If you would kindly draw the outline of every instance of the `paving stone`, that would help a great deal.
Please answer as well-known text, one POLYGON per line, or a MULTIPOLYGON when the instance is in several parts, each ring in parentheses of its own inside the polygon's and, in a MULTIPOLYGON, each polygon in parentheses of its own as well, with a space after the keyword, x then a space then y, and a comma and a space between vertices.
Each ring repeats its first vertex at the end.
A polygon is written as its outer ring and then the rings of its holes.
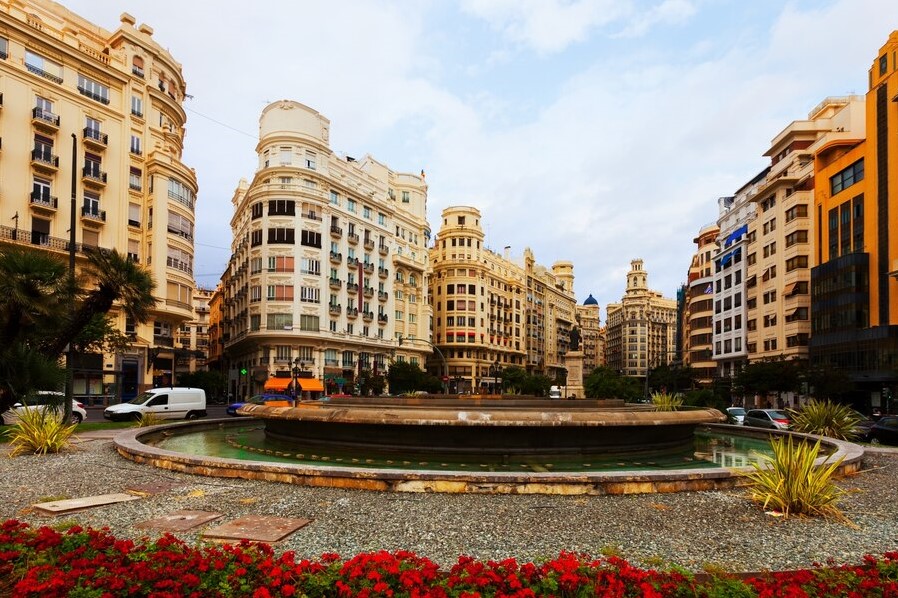
POLYGON ((251 541, 270 543, 278 542, 311 522, 310 519, 250 515, 239 518, 214 528, 205 531, 202 536, 207 539, 235 541, 245 539, 251 541))
POLYGON ((189 530, 224 516, 220 513, 202 511, 180 510, 165 515, 161 517, 149 520, 136 524, 136 527, 143 529, 150 529, 168 532, 181 532, 189 530))
POLYGON ((148 483, 138 483, 130 484, 125 487, 125 491, 128 493, 144 496, 151 496, 169 491, 180 486, 179 484, 168 482, 152 482, 148 483))
POLYGON ((81 511, 101 506, 134 500, 138 500, 141 498, 130 494, 119 493, 109 494, 40 503, 31 506, 37 514, 50 515, 58 515, 81 511))

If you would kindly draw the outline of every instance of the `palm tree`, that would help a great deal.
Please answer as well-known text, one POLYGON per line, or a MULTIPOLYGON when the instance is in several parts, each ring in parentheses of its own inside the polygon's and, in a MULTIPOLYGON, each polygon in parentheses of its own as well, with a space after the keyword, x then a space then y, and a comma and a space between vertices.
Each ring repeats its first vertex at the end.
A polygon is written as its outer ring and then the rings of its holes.
POLYGON ((72 316, 67 319, 59 333, 53 338, 48 338, 41 351, 48 356, 58 356, 63 352, 67 344, 76 339, 91 323, 96 317, 107 314, 116 303, 136 323, 144 322, 149 318, 150 312, 156 302, 153 293, 155 283, 150 272, 114 249, 112 250, 97 250, 88 254, 88 263, 84 270, 84 275, 94 288, 83 293, 83 300, 77 303, 72 316))
POLYGON ((57 318, 66 293, 65 264, 53 256, 42 252, 31 251, 18 248, 8 248, 0 251, 0 344, 5 347, 24 340, 23 335, 33 338, 40 338, 34 334, 37 328, 43 328, 57 318))

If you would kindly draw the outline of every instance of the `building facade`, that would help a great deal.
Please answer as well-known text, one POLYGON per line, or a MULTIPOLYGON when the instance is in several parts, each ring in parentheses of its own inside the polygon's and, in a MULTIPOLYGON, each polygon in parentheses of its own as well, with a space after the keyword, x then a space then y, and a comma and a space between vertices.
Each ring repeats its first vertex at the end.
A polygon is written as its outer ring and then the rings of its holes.
POLYGON ((0 81, 2 85, 0 176, 3 200, 0 204, 0 243, 22 245, 67 258, 70 227, 75 229, 77 264, 83 264, 87 252, 98 248, 118 250, 148 268, 155 280, 157 303, 147 323, 137 324, 120 313, 112 313, 119 328, 134 340, 130 349, 118 355, 83 355, 76 365, 74 394, 89 404, 132 397, 152 385, 170 383, 175 358, 174 331, 193 318, 193 260, 197 183, 194 171, 182 162, 186 117, 182 104, 187 90, 180 64, 153 37, 153 29, 125 13, 117 30, 108 32, 53 2, 0 0, 0 81), (74 223, 67 197, 75 196, 74 223))
POLYGON ((698 385, 706 387, 710 385, 715 377, 716 369, 712 353, 714 327, 713 318, 715 310, 714 269, 713 256, 717 253, 719 228, 717 224, 703 226, 693 241, 697 246, 689 269, 685 293, 684 315, 681 319, 684 328, 682 336, 682 355, 683 363, 691 367, 695 375, 695 381, 698 385))
POLYGON ((445 361, 446 370, 440 370, 442 364, 432 359, 430 368, 433 373, 446 372, 449 392, 491 392, 500 381, 495 373, 509 367, 518 367, 535 374, 543 374, 562 381, 566 373, 563 357, 569 349, 570 332, 575 322, 575 301, 573 293, 573 265, 569 262, 556 262, 550 270, 538 264, 530 250, 526 249, 521 260, 512 260, 509 247, 501 255, 485 247, 480 212, 475 207, 455 206, 443 210, 441 224, 430 253, 432 271, 429 286, 434 315, 433 341, 445 361))
POLYGON ((394 172, 368 155, 360 160, 334 154, 329 147, 330 121, 316 111, 297 102, 283 100, 267 105, 260 118, 257 171, 251 182, 241 181, 233 196, 232 255, 222 281, 222 319, 220 324, 224 358, 229 368, 230 392, 239 398, 261 390, 268 380, 290 378, 298 367, 303 392, 352 392, 361 375, 385 375, 390 359, 405 360, 422 365, 432 350, 429 344, 430 309, 426 295, 428 225, 425 218, 427 187, 422 176, 394 172))
POLYGON ((898 48, 898 30, 881 48, 869 71, 869 85, 862 118, 853 118, 849 125, 843 126, 815 148, 816 192, 813 215, 816 228, 815 266, 811 272, 812 328, 810 355, 812 367, 824 371, 840 370, 846 373, 852 385, 851 400, 860 408, 894 412, 893 396, 898 382, 898 246, 898 236, 894 232, 894 214, 898 213, 898 48))
POLYGON ((594 369, 605 364, 604 347, 604 329, 601 325, 600 316, 600 307, 596 299, 590 294, 584 302, 576 307, 576 318, 580 333, 581 341, 580 349, 583 354, 583 371, 584 377, 588 376, 594 369))
POLYGON ((648 274, 641 259, 633 259, 627 277, 627 287, 620 303, 609 304, 607 308, 606 335, 606 365, 620 374, 645 380, 653 368, 673 362, 676 355, 677 300, 663 297, 660 292, 648 289, 648 274))

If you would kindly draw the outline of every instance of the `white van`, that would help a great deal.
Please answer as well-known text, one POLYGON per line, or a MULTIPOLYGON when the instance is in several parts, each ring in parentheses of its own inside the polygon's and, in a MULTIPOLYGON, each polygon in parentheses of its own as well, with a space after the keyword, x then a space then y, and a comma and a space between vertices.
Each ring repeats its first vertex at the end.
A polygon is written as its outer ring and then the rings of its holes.
POLYGON ((104 418, 114 421, 123 421, 139 419, 143 413, 151 413, 162 419, 194 419, 206 416, 206 395, 204 390, 199 388, 175 387, 151 389, 139 395, 130 401, 108 407, 104 412, 104 418))
POLYGON ((554 386, 554 385, 550 387, 549 394, 549 399, 558 399, 562 398, 561 390, 559 386, 554 386))

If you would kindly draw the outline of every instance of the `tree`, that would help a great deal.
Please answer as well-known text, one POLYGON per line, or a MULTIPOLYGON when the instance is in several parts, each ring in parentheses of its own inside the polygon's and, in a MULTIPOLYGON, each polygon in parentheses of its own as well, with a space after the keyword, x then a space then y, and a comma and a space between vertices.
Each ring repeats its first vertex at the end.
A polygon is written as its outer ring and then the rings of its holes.
POLYGON ((227 377, 220 372, 214 371, 197 371, 195 372, 186 372, 177 374, 177 383, 182 386, 197 388, 202 388, 210 399, 226 396, 227 382, 227 377))
POLYGON ((389 383, 390 392, 394 394, 402 394, 418 390, 424 390, 424 387, 431 383, 427 380, 433 376, 428 376, 418 365, 409 362, 401 361, 395 361, 389 364, 387 375, 387 380, 389 383))
POLYGON ((384 377, 379 374, 375 375, 371 370, 365 368, 359 375, 356 381, 358 385, 359 392, 362 396, 377 395, 381 395, 386 385, 384 377))
POLYGON ((524 389, 527 384, 526 380, 528 376, 527 372, 522 368, 515 366, 505 367, 501 374, 502 388, 513 394, 520 394, 525 392, 524 389))
POLYGON ((793 360, 787 360, 780 358, 767 359, 750 363, 737 375, 734 381, 737 386, 741 386, 746 392, 756 394, 762 397, 766 397, 772 393, 792 392, 800 389, 800 362, 793 360))
POLYGON ((629 401, 637 400, 642 397, 642 391, 637 380, 623 376, 611 368, 600 366, 592 371, 584 382, 586 396, 592 398, 617 398, 629 401))

